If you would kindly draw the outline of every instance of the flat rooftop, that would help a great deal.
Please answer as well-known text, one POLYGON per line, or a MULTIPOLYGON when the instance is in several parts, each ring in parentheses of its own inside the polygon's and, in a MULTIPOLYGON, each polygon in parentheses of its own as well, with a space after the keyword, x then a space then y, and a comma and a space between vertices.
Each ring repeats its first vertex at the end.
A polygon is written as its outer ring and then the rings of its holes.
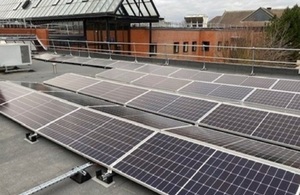
MULTIPOLYGON (((0 149, 0 170, 3 174, 0 178, 0 194, 19 194, 71 170, 73 168, 85 164, 88 160, 42 137, 38 139, 37 143, 32 144, 25 140, 25 134, 31 131, 0 114, 0 147, 4 149, 0 149)), ((69 73, 93 77, 97 74, 105 72, 106 69, 96 66, 83 66, 61 62, 60 63, 33 60, 32 68, 35 72, 29 72, 23 71, 6 74, 0 71, 0 81, 9 81, 24 85, 27 83, 42 83, 47 80, 69 73), (54 63, 57 69, 57 74, 53 70, 54 63)), ((156 193, 120 175, 114 176, 114 184, 107 188, 93 180, 90 180, 82 184, 78 184, 71 179, 67 179, 61 182, 39 192, 36 194, 120 194, 124 195, 143 194, 154 194, 156 193)), ((277 73, 269 78, 292 79, 300 80, 296 74, 291 76, 277 73)), ((98 165, 94 165, 86 170, 93 176, 95 176, 95 171, 104 168, 98 165)), ((90 97, 86 97, 86 101, 90 103, 95 101, 95 105, 100 102, 90 97)), ((288 114, 299 116, 300 111, 293 111, 288 114)), ((275 112, 282 112, 281 108, 271 108, 275 112)), ((222 74, 222 70, 214 70, 217 74, 222 74)), ((177 125, 185 125, 183 121, 179 121, 177 125)), ((155 118, 148 116, 155 121, 159 121, 160 119, 155 118)), ((262 74, 258 76, 268 77, 268 74, 262 74)), ((249 76, 246 74, 240 74, 236 77, 243 76, 249 76)), ((260 109, 269 109, 269 107, 264 107, 260 109)), ((299 155, 293 158, 300 158, 300 155, 299 155)), ((75 103, 81 102, 77 99, 75 103)), ((212 97, 205 97, 206 100, 212 97)), ((112 61, 114 65, 117 61, 112 61)), ((137 111, 127 111, 134 113, 137 111)), ((261 107, 256 105, 254 108, 261 107)), ((75 59, 76 62, 81 59, 75 59)), ((36 85, 38 91, 39 85, 36 85)), ((67 92, 66 91, 58 89, 63 92, 67 92)), ((80 97, 84 98, 82 94, 80 97)))
MULTIPOLYGON (((29 130, 0 114, 0 124, 1 128, 0 133, 0 169, 1 173, 0 182, 0 194, 5 195, 18 194, 26 191, 44 182, 48 181, 69 171, 73 168, 84 164, 88 161, 84 158, 48 140, 44 138, 39 138, 37 143, 31 144, 24 140, 26 133, 30 132, 29 130)), ((155 193, 121 176, 118 175, 114 177, 114 184, 108 188, 92 180, 90 180, 82 184, 78 184, 71 179, 67 179, 57 184, 43 190, 35 194, 59 194, 63 195, 72 194, 101 194, 106 195, 117 194, 121 195, 154 194, 155 193)), ((54 74, 52 68, 52 63, 47 63, 40 61, 33 61, 32 68, 36 72, 18 72, 6 74, 0 71, 0 80, 35 82, 39 83, 62 74, 71 72, 93 77, 97 73, 104 69, 92 67, 63 64, 58 64, 58 74, 54 74)), ((93 166, 87 169, 91 176, 95 176, 95 171, 102 167, 97 166, 93 166)))

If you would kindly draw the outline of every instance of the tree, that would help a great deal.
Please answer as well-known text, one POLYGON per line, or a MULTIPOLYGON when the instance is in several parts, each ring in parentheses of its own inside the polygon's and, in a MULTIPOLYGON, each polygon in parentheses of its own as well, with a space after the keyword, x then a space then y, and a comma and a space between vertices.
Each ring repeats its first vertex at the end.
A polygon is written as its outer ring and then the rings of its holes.
MULTIPOLYGON (((300 8, 297 4, 293 8, 289 8, 285 9, 281 17, 274 17, 271 21, 266 30, 267 35, 266 38, 266 45, 270 47, 277 48, 289 48, 300 49, 300 8)), ((294 51, 292 52, 282 52, 278 56, 279 52, 274 52, 274 57, 281 58, 280 60, 284 59, 291 61, 295 61, 300 58, 299 52, 294 51)))

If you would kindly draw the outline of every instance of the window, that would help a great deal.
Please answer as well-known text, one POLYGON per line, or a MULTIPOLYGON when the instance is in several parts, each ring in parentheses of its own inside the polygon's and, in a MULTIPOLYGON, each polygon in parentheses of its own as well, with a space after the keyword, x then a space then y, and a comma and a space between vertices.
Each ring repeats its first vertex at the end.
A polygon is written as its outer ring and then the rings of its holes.
POLYGON ((202 42, 203 48, 204 51, 209 51, 209 48, 210 42, 206 41, 204 41, 202 42))
POLYGON ((197 51, 197 41, 193 41, 192 44, 192 51, 195 52, 197 51))
POLYGON ((33 6, 33 8, 37 8, 39 4, 40 4, 42 0, 38 0, 33 6))
POLYGON ((183 45, 183 52, 186 52, 184 53, 188 52, 188 42, 184 42, 183 45))
POLYGON ((61 0, 56 0, 52 5, 52 6, 56 6, 60 1, 61 0))
POLYGON ((174 42, 173 51, 175 53, 179 53, 179 42, 174 42))
POLYGON ((156 43, 152 43, 150 46, 150 56, 156 56, 157 50, 157 44, 156 43))
POLYGON ((222 43, 221 41, 218 41, 218 44, 217 51, 221 51, 222 47, 221 49, 222 43))

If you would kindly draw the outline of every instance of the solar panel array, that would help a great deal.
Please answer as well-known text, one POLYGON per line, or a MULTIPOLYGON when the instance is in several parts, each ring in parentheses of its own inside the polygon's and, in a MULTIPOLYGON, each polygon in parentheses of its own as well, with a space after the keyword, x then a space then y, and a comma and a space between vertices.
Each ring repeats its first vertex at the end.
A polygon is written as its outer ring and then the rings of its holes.
POLYGON ((298 169, 300 168, 300 151, 290 149, 272 144, 266 143, 261 141, 244 138, 243 137, 218 131, 213 131, 207 128, 192 126, 188 127, 183 127, 170 129, 168 132, 204 142, 230 149, 236 151, 254 156, 289 166, 294 167, 298 169))
POLYGON ((23 96, 19 98, 6 103, 0 106, 0 112, 10 118, 31 129, 36 130, 52 121, 57 119, 67 114, 76 109, 76 107, 44 96, 37 93, 31 93, 31 94, 23 96))
MULTIPOLYGON (((269 194, 296 194, 299 188, 300 176, 294 172, 272 166, 267 163, 231 154, 231 153, 178 138, 145 128, 119 119, 86 109, 81 108, 65 103, 44 95, 35 92, 27 95, 22 96, 7 103, 13 106, 18 107, 20 103, 26 106, 25 110, 21 110, 20 115, 30 112, 35 115, 30 118, 36 120, 35 116, 51 108, 46 103, 62 103, 57 105, 53 109, 59 112, 59 108, 65 111, 55 118, 53 118, 40 128, 29 128, 57 143, 89 159, 106 166, 117 172, 143 184, 159 193, 182 194, 199 194, 200 192, 228 194, 244 193, 269 194), (27 96, 31 98, 24 98, 27 96)), ((17 115, 6 115, 14 119, 17 115)))
MULTIPOLYGON (((177 91, 181 93, 196 96, 209 96, 218 99, 224 99, 235 101, 240 101, 255 104, 295 110, 300 110, 296 100, 294 101, 294 96, 298 96, 300 91, 300 81, 290 80, 284 80, 269 78, 223 74, 210 72, 206 72, 190 69, 150 65, 145 65, 134 69, 133 67, 128 73, 128 77, 118 78, 118 81, 130 83, 145 87, 171 91, 177 91), (146 73, 150 75, 142 75, 138 78, 138 74, 146 73), (130 75, 135 77, 134 79, 130 79, 130 75)), ((119 65, 115 69, 102 73, 98 76, 107 79, 115 79, 109 76, 109 72, 119 72, 119 65)))
MULTIPOLYGON (((274 143, 274 142, 298 149, 300 144, 297 137, 297 133, 298 129, 297 124, 299 117, 293 117, 283 114, 279 114, 276 120, 280 121, 280 127, 288 127, 291 129, 280 132, 278 132, 284 128, 271 128, 275 119, 269 119, 272 113, 265 111, 223 104, 219 106, 217 103, 199 99, 184 97, 178 95, 154 91, 149 91, 142 89, 104 81, 85 88, 79 91, 80 93, 120 103, 129 107, 137 108, 146 111, 173 118, 182 120, 191 123, 197 123, 201 118, 200 125, 231 132, 257 139, 262 139, 274 143), (264 124, 269 131, 264 131, 264 124)), ((60 76, 58 79, 62 79, 60 76)))
POLYGON ((198 120, 211 109, 215 107, 218 103, 192 98, 184 97, 177 95, 160 92, 152 91, 132 86, 129 86, 121 84, 98 80, 94 79, 96 84, 92 84, 88 83, 86 87, 80 86, 82 89, 78 91, 76 90, 79 88, 74 88, 72 83, 75 83, 68 78, 81 77, 77 80, 83 81, 87 77, 82 77, 78 75, 72 74, 72 76, 66 74, 64 80, 64 76, 57 77, 57 80, 53 79, 45 82, 47 84, 60 87, 61 88, 66 88, 66 86, 70 86, 69 90, 77 91, 79 93, 103 99, 132 107, 167 116, 185 121, 194 123, 198 120), (65 84, 60 83, 67 79, 69 83, 65 84), (190 109, 185 109, 188 107, 190 109))
POLYGON ((1 83, 0 81, 0 105, 6 102, 10 101, 14 99, 30 93, 32 92, 26 89, 27 88, 23 88, 13 85, 10 84, 10 83, 2 81, 1 83))
POLYGON ((132 124, 98 114, 91 111, 81 109, 41 129, 38 133, 52 139, 59 143, 76 151, 102 164, 109 165, 115 161, 152 133, 152 131, 132 124))
POLYGON ((120 162, 113 167, 119 171, 141 182, 145 185, 167 194, 262 194, 295 194, 299 186, 299 176, 287 171, 279 170, 264 164, 243 158, 207 147, 196 144, 163 134, 157 134, 130 154, 120 162))
POLYGON ((254 137, 268 141, 274 142, 291 147, 300 148, 300 117, 288 115, 257 110, 247 108, 228 105, 222 105, 217 108, 210 114, 201 121, 200 120, 200 125, 202 125, 220 129, 227 131, 233 132, 239 134, 243 134, 252 137, 254 137))

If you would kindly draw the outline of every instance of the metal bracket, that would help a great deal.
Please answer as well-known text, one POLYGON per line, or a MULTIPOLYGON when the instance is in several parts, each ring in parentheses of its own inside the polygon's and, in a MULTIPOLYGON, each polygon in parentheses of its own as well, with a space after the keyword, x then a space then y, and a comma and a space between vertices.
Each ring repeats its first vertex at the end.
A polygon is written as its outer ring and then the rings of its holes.
POLYGON ((37 141, 38 137, 38 134, 34 133, 26 133, 26 138, 28 141, 33 143, 37 141))
POLYGON ((111 170, 109 170, 105 173, 103 173, 103 170, 99 170, 97 171, 96 172, 96 178, 108 184, 112 183, 113 182, 113 178, 114 174, 111 170))

